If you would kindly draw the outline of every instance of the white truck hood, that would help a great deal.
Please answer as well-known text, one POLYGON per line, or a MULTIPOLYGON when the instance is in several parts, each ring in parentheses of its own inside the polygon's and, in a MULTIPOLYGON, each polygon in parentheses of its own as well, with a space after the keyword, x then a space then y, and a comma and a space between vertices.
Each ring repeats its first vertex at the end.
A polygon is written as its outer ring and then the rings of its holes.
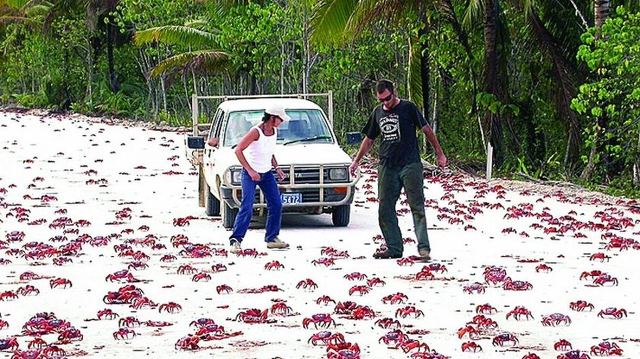
MULTIPOLYGON (((281 165, 303 165, 308 164, 312 165, 329 164, 343 164, 350 165, 351 159, 337 144, 319 144, 303 144, 277 145, 275 152, 276 161, 281 165)), ((216 163, 216 167, 222 169, 228 168, 229 166, 240 165, 234 153, 235 149, 228 147, 224 147, 217 150, 216 158, 220 161, 216 163)))

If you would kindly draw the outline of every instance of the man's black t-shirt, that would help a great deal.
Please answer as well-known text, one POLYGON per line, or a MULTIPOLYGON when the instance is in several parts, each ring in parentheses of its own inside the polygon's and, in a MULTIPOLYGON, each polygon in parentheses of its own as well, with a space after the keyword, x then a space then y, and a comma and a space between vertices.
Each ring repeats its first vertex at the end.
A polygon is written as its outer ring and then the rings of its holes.
POLYGON ((380 163, 384 166, 391 167, 399 167, 411 163, 420 161, 418 146, 417 141, 416 129, 421 128, 427 124, 427 122, 422 114, 414 103, 405 100, 401 100, 398 104, 388 111, 383 109, 383 105, 377 106, 370 115, 369 120, 367 124, 361 132, 371 139, 374 139, 381 135, 381 142, 379 150, 380 163))

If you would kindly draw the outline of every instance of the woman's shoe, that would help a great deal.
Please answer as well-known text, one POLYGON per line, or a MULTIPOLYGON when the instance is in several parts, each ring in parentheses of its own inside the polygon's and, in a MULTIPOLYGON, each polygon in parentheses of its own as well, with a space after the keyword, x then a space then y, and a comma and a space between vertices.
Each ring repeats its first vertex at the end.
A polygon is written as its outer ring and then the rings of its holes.
POLYGON ((268 249, 287 249, 289 246, 289 244, 281 240, 277 237, 276 237, 271 241, 267 241, 267 245, 266 245, 268 249))

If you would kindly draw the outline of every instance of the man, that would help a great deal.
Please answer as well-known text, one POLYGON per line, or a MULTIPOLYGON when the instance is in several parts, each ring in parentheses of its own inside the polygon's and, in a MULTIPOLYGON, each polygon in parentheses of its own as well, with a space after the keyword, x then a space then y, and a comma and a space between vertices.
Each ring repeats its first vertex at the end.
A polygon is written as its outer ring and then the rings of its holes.
POLYGON ((420 129, 434 149, 438 165, 445 168, 447 160, 434 133, 422 114, 414 103, 397 98, 392 81, 387 80, 379 80, 376 85, 377 98, 382 103, 374 109, 362 133, 366 135, 350 167, 350 173, 354 175, 363 156, 368 153, 377 137, 382 136, 379 151, 380 163, 378 169, 379 226, 385 239, 387 250, 374 253, 375 259, 399 258, 403 257, 403 240, 399 226, 395 207, 401 191, 404 187, 413 217, 414 227, 418 242, 418 254, 424 261, 429 260, 431 250, 428 238, 425 214, 423 184, 423 168, 419 154, 416 130, 420 129))

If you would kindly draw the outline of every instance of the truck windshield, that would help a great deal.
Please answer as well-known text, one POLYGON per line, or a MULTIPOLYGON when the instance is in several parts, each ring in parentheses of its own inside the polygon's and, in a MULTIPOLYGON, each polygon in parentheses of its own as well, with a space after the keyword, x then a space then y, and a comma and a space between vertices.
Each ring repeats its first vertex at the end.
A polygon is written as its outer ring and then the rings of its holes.
MULTIPOLYGON (((278 133, 277 144, 291 143, 298 143, 302 144, 309 143, 333 143, 334 141, 328 126, 321 111, 314 109, 287 109, 286 112, 292 120, 283 122, 278 128, 278 133)), ((223 146, 228 147, 235 146, 246 133, 254 126, 259 124, 263 118, 264 111, 237 111, 230 113, 225 126, 224 139, 223 146)))

